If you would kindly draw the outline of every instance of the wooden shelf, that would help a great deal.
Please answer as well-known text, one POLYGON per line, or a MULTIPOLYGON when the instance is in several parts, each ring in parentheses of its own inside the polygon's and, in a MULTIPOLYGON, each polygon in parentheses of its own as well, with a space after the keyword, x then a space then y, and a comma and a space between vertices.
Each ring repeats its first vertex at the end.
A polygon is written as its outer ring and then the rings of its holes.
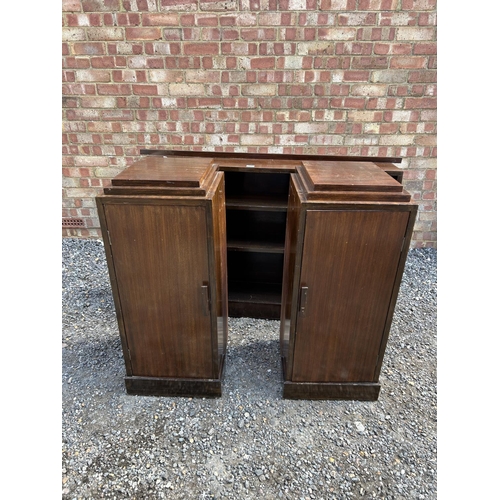
POLYGON ((247 251, 265 253, 284 253, 284 242, 275 242, 277 243, 266 241, 252 241, 236 239, 228 239, 227 244, 227 249, 231 251, 247 251))
POLYGON ((287 212, 287 198, 274 198, 262 196, 241 195, 237 196, 227 195, 226 200, 226 206, 228 209, 239 210, 251 210, 268 211, 287 212))
POLYGON ((281 305, 281 285, 264 283, 240 282, 230 282, 229 302, 248 302, 266 304, 281 305))
POLYGON ((228 286, 229 292, 228 300, 229 314, 232 317, 248 317, 279 320, 281 309, 281 285, 273 284, 246 282, 229 282, 228 286))

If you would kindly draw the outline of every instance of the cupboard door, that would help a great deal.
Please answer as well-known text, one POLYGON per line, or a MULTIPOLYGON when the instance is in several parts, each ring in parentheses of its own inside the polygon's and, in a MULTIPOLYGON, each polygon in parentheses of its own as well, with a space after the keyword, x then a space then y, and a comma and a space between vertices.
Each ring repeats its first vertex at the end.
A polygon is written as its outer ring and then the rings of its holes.
POLYGON ((133 376, 192 378, 213 378, 211 325, 209 302, 209 281, 206 216, 205 208, 200 206, 117 204, 108 203, 104 208, 110 239, 121 310, 131 363, 133 376))
POLYGON ((410 212, 309 210, 306 216, 304 240, 293 364, 292 380, 298 382, 374 382, 374 375, 394 284, 404 236, 410 212))

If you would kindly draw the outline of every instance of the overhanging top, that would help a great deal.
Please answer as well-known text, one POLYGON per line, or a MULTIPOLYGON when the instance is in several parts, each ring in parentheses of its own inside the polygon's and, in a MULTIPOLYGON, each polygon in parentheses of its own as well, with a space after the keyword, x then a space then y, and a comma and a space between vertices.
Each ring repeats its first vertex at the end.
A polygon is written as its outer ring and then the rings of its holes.
POLYGON ((302 172, 305 180, 310 190, 315 191, 367 191, 402 192, 402 185, 386 173, 373 163, 369 162, 354 162, 336 161, 332 162, 324 161, 303 161, 299 168, 302 172))
POLYGON ((192 188, 199 188, 203 186, 205 180, 209 177, 213 168, 211 158, 164 158, 160 156, 149 156, 136 162, 116 176, 112 181, 112 186, 138 186, 192 188))
POLYGON ((304 189, 304 193, 309 200, 328 201, 369 201, 380 202, 384 201, 407 202, 411 199, 410 195, 404 190, 401 184, 373 162, 351 161, 304 161, 297 167, 297 172, 304 189))

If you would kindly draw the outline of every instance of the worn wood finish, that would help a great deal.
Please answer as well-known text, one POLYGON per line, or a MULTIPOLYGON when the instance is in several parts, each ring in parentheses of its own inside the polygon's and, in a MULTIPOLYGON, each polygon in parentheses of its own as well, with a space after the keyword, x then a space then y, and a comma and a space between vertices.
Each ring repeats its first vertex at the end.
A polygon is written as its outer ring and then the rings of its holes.
POLYGON ((404 171, 400 168, 393 164, 380 162, 374 162, 375 166, 376 165, 400 183, 402 183, 403 179, 404 171))
POLYGON ((381 387, 378 381, 417 209, 402 186, 402 170, 395 165, 402 159, 313 155, 248 154, 157 150, 143 150, 144 158, 117 176, 97 200, 125 361, 128 394, 204 396, 220 396, 227 340, 227 315, 281 320, 280 335, 285 398, 376 400, 381 387))
POLYGON ((153 186, 199 188, 203 186, 206 180, 212 178, 215 171, 212 167, 212 158, 167 158, 155 156, 150 156, 139 160, 113 178, 112 185, 117 186, 153 186))
POLYGON ((121 177, 141 181, 138 186, 128 186, 136 194, 102 195, 97 201, 107 253, 107 257, 127 372, 126 387, 130 394, 187 395, 220 395, 227 336, 227 277, 225 229, 224 174, 203 159, 209 171, 198 169, 181 175, 177 163, 170 173, 168 167, 161 158, 161 175, 172 175, 173 183, 167 187, 156 169, 153 176, 159 190, 169 195, 139 196, 147 182, 148 164, 135 165, 121 177), (181 195, 186 183, 197 184, 206 192, 205 197, 181 195), (180 180, 181 188, 175 185, 180 180))
POLYGON ((311 382, 372 382, 391 295, 409 215, 408 211, 396 212, 308 210, 307 214, 300 282, 300 287, 307 287, 307 298, 298 306, 304 309, 298 313, 292 381, 311 382))
POLYGON ((392 295, 390 301, 384 330, 382 336, 377 365, 375 370, 374 379, 378 380, 379 378, 390 330, 401 282, 408 253, 410 246, 413 229, 417 214, 418 209, 418 205, 412 205, 408 207, 409 209, 409 218, 404 237, 404 241, 397 269, 392 295))
POLYGON ((132 366, 132 372, 134 376, 213 378, 210 315, 204 312, 202 286, 209 284, 209 275, 207 249, 207 232, 204 207, 192 208, 173 205, 153 206, 147 204, 134 206, 108 203, 106 207, 106 216, 113 253, 113 259, 126 330, 132 366))
POLYGON ((219 170, 226 172, 243 172, 264 173, 269 174, 270 172, 281 173, 293 173, 300 163, 298 160, 287 160, 281 157, 277 159, 261 159, 253 158, 249 159, 231 158, 217 158, 216 163, 219 170))
POLYGON ((125 383, 127 393, 131 395, 154 396, 171 396, 194 397, 220 397, 222 394, 222 384, 220 379, 208 380, 210 379, 180 379, 149 377, 140 377, 126 376, 125 383))
POLYGON ((219 159, 242 159, 265 160, 273 159, 284 160, 296 160, 300 161, 304 160, 335 161, 367 161, 385 163, 401 163, 402 159, 398 157, 381 157, 359 156, 327 155, 301 154, 273 153, 241 153, 216 151, 212 152, 208 151, 193 151, 162 149, 140 149, 140 155, 159 155, 176 156, 199 157, 209 157, 219 159))
POLYGON ((402 185, 373 163, 369 162, 354 162, 338 161, 334 162, 318 161, 304 161, 297 169, 307 186, 309 190, 314 191, 375 192, 402 192, 402 185))
POLYGON ((293 383, 286 381, 284 382, 283 397, 286 399, 331 400, 348 400, 371 401, 377 401, 380 390, 380 383, 293 383))
MULTIPOLYGON (((300 196, 297 186, 297 174, 292 174, 289 193, 287 221, 283 271, 283 281, 281 303, 282 304, 280 322, 280 340, 281 354, 285 364, 288 359, 289 355, 290 332, 292 327, 295 328, 295 318, 293 312, 293 305, 297 300, 292 296, 297 293, 302 253, 303 235, 303 231, 299 233, 299 229, 304 223, 305 211, 301 210, 301 206, 304 201, 300 196)), ((285 376, 286 380, 290 376, 285 376)))
POLYGON ((124 321, 121 306, 115 270, 113 263, 113 256, 109 237, 107 229, 107 224, 105 210, 105 196, 98 196, 96 199, 98 214, 102 231, 106 257, 111 287, 114 303, 118 326, 120 337, 123 357, 125 365, 126 373, 128 376, 132 375, 132 370, 124 321))
POLYGON ((217 188, 213 198, 213 202, 209 206, 208 214, 210 214, 209 220, 213 227, 213 243, 209 241, 209 252, 213 252, 213 261, 215 264, 215 279, 214 288, 216 291, 213 303, 212 319, 216 323, 212 326, 217 333, 217 335, 213 337, 216 342, 214 354, 214 360, 217 360, 219 366, 215 366, 215 377, 221 379, 224 365, 228 335, 228 300, 227 267, 226 221, 225 197, 224 174, 220 172, 218 174, 220 181, 216 184, 217 188))
POLYGON ((362 191, 351 191, 351 201, 337 199, 338 190, 352 181, 346 165, 319 165, 314 162, 305 162, 292 177, 288 211, 288 224, 297 224, 297 229, 287 228, 283 289, 283 307, 281 319, 281 347, 284 375, 284 398, 377 400, 380 387, 378 380, 417 207, 397 197, 405 193, 401 185, 394 189, 396 181, 375 167, 363 165, 358 185, 362 191), (358 202, 355 197, 359 193, 369 195, 365 201, 358 202), (373 173, 375 186, 367 186, 373 173))

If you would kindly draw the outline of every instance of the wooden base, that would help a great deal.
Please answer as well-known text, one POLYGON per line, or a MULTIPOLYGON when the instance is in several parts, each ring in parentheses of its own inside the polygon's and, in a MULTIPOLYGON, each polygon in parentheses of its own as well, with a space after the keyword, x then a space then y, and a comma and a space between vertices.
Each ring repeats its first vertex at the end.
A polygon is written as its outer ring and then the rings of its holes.
POLYGON ((221 397, 221 387, 222 383, 221 379, 177 379, 146 377, 133 377, 125 377, 125 385, 128 394, 132 395, 155 396, 164 396, 205 397, 221 397))
POLYGON ((380 390, 380 383, 301 383, 286 381, 284 382, 283 399, 290 399, 327 400, 346 400, 377 401, 380 390))

